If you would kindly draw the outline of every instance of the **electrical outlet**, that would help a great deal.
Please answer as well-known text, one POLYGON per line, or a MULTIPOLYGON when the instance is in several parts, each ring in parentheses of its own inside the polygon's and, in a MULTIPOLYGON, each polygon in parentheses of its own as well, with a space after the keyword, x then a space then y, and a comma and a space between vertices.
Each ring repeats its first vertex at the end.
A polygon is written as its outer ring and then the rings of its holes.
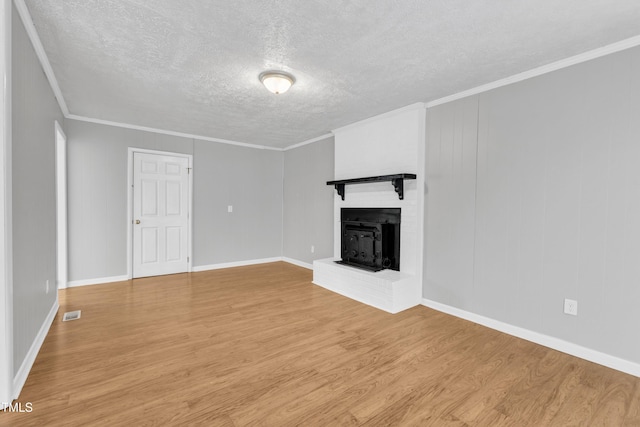
POLYGON ((45 283, 46 294, 50 293, 49 292, 49 280, 47 279, 45 283))
POLYGON ((233 207, 232 205, 228 205, 228 213, 232 213, 233 211, 233 207))
POLYGON ((311 249, 311 253, 314 253, 315 252, 315 248, 312 244, 311 249))
POLYGON ((578 303, 576 300, 566 299, 564 301, 564 313, 567 314, 577 316, 578 308, 578 303))

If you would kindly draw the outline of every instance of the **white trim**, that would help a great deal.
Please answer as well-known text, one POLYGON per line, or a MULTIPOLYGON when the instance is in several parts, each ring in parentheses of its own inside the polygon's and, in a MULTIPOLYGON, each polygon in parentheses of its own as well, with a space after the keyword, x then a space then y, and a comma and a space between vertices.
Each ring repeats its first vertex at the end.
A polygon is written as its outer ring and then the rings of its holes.
POLYGON ((306 140, 302 142, 298 143, 286 147, 281 151, 286 151, 304 146, 309 144, 327 139, 332 137, 335 135, 331 132, 326 134, 325 134, 318 137, 306 140))
POLYGON ((193 162, 193 153, 188 158, 188 169, 189 167, 188 182, 189 187, 188 196, 188 200, 187 204, 189 209, 188 216, 187 233, 188 231, 188 242, 187 247, 188 253, 187 272, 192 272, 193 268, 193 220, 192 220, 194 211, 193 200, 194 200, 193 193, 193 179, 194 175, 193 162))
POLYGON ((61 110, 66 118, 69 114, 69 111, 54 73, 43 46, 35 28, 33 21, 24 0, 14 0, 15 7, 20 16, 29 37, 46 76, 57 100, 61 110))
POLYGON ((425 107, 422 113, 419 122, 420 129, 419 134, 421 139, 418 143, 417 152, 417 171, 416 182, 417 198, 416 202, 417 216, 417 237, 415 259, 417 282, 418 302, 422 296, 422 287, 425 264, 425 246, 426 242, 425 237, 426 221, 425 217, 426 201, 426 193, 425 189, 426 175, 427 129, 427 111, 425 107))
POLYGON ((199 272, 213 270, 228 268, 245 266, 276 262, 283 261, 283 257, 271 257, 273 258, 268 258, 248 260, 215 264, 206 265, 193 267, 192 270, 194 272, 199 272))
POLYGON ((444 313, 470 321, 507 334, 530 341, 555 350, 589 361, 638 377, 640 377, 640 364, 636 363, 594 350, 557 338, 529 330, 463 310, 427 299, 422 299, 422 305, 444 313))
POLYGON ((118 282, 130 280, 130 278, 126 275, 119 276, 115 276, 100 278, 88 279, 71 281, 66 284, 68 288, 85 286, 118 282))
POLYGON ((12 164, 11 160, 12 140, 11 81, 12 8, 10 0, 0 0, 0 150, 0 410, 13 399, 13 295, 12 240, 12 164))
MULTIPOLYGON (((635 47, 640 45, 640 35, 586 52, 489 83, 464 91, 431 101, 425 103, 419 102, 334 129, 332 132, 282 148, 247 143, 186 133, 141 126, 69 114, 61 95, 53 88, 61 103, 61 108, 65 114, 65 118, 94 123, 145 131, 182 137, 259 149, 265 149, 277 151, 285 151, 326 139, 332 136, 336 133, 367 122, 381 119, 418 108, 428 108, 484 92, 528 79, 584 62, 635 47)), ((57 83, 51 70, 51 75, 57 87, 57 83)), ((24 4, 23 0, 16 0, 16 4, 20 3, 24 4)), ((49 62, 44 55, 46 65, 49 62)), ((47 69, 43 61, 43 68, 47 69)))
POLYGON ((143 126, 105 120, 86 117, 73 114, 69 114, 64 117, 73 120, 81 121, 98 124, 129 129, 149 132, 186 138, 221 143, 231 145, 257 149, 280 151, 284 149, 256 144, 245 143, 231 140, 216 138, 193 134, 143 126))
POLYGON ((282 257, 282 261, 301 267, 313 270, 313 266, 312 264, 301 261, 286 257, 282 257))
POLYGON ((12 260, 12 180, 11 145, 12 138, 11 117, 11 60, 12 8, 10 0, 0 0, 0 409, 4 409, 5 404, 11 402, 13 395, 13 289, 12 260))
POLYGON ((133 279, 133 267, 132 262, 133 254, 132 250, 133 244, 133 172, 134 162, 133 164, 134 153, 141 153, 186 158, 188 161, 188 167, 190 170, 188 180, 189 189, 188 190, 188 220, 187 241, 188 253, 187 272, 193 271, 193 238, 192 234, 193 202, 193 154, 189 154, 147 149, 131 147, 128 147, 128 155, 127 188, 128 193, 127 204, 127 279, 133 279))
POLYGON ((428 102, 424 105, 429 108, 473 95, 485 92, 555 71, 621 51, 635 47, 640 45, 640 36, 636 36, 603 47, 592 50, 567 58, 511 76, 461 92, 428 102))
POLYGON ((127 210, 126 214, 127 218, 125 226, 126 226, 126 234, 127 238, 126 243, 126 274, 127 280, 133 278, 133 270, 132 261, 133 255, 132 251, 133 227, 132 204, 133 196, 133 149, 129 146, 127 156, 127 210))
POLYGON ((394 110, 358 121, 333 130, 332 133, 334 134, 359 126, 372 122, 387 118, 410 111, 425 108, 425 104, 421 102, 411 104, 394 110))
POLYGON ((17 399, 19 396, 37 356, 40 349, 48 333, 59 308, 58 300, 56 295, 56 299, 42 325, 20 367, 13 380, 13 399, 17 399))
MULTIPOLYGON (((311 264, 304 263, 293 259, 281 257, 274 257, 270 258, 258 259, 207 265, 191 267, 191 272, 199 272, 227 268, 277 262, 282 261, 299 266, 311 269, 313 268, 311 264)), ((79 280, 68 282, 68 288, 77 287, 100 284, 104 284, 130 280, 132 279, 127 275, 122 275, 120 276, 116 276, 100 278, 79 280)))
POLYGON ((20 16, 62 111, 66 119, 70 119, 125 128, 196 139, 252 148, 279 151, 284 151, 322 140, 334 134, 350 127, 416 108, 428 108, 511 84, 587 61, 601 57, 640 45, 640 36, 635 36, 618 42, 558 61, 502 79, 464 91, 424 103, 420 102, 347 125, 336 129, 330 133, 282 148, 247 143, 166 130, 111 121, 76 115, 70 113, 34 25, 27 7, 23 0, 14 0, 16 8, 20 16))
POLYGON ((58 120, 54 121, 55 145, 55 169, 56 191, 56 249, 57 268, 56 279, 57 289, 62 289, 66 288, 68 279, 68 235, 67 212, 67 163, 66 159, 67 145, 67 138, 58 120))
POLYGON ((281 172, 280 195, 281 199, 280 224, 280 254, 284 254, 285 250, 284 251, 285 244, 284 239, 285 225, 285 203, 286 171, 286 161, 284 153, 280 158, 281 164, 281 172))

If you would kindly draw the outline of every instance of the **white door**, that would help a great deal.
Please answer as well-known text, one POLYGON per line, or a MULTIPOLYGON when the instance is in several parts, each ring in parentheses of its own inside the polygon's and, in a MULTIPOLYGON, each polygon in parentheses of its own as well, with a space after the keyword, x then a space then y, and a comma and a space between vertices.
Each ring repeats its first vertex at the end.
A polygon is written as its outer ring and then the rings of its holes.
POLYGON ((134 278, 178 273, 188 271, 188 236, 189 214, 188 210, 189 200, 189 160, 185 157, 133 152, 133 274, 134 278))

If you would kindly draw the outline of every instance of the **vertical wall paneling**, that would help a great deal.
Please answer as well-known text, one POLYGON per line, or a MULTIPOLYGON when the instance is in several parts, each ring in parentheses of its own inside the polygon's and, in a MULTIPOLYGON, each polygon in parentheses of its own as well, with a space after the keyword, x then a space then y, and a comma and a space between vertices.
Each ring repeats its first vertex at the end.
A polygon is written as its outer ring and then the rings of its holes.
MULTIPOLYGON (((459 118, 463 107, 459 101, 431 108, 428 112, 426 247, 425 298, 633 363, 640 363, 640 341, 633 339, 640 316, 636 306, 640 298, 640 177, 638 170, 640 160, 640 47, 627 50, 477 95, 477 138, 476 179, 458 169, 458 133, 466 134, 468 121, 459 118), (563 314, 564 298, 578 300, 578 316, 563 314), (468 255, 472 234, 473 274, 468 275, 468 255), (475 184, 475 214, 457 203, 471 203, 475 184)), ((476 102, 475 98, 468 98, 469 107, 476 102)))
POLYGON ((12 17, 10 0, 0 0, 0 64, 0 314, 0 409, 4 409, 3 404, 11 401, 13 397, 12 385, 13 369, 12 363, 13 355, 13 327, 12 268, 12 232, 11 209, 11 45, 12 17))
POLYGON ((423 286, 424 297, 469 310, 472 306, 475 224, 475 191, 478 111, 478 97, 474 96, 431 109, 427 111, 426 186, 427 200, 425 230, 425 264, 423 286))
POLYGON ((56 277, 55 135, 54 121, 62 122, 64 118, 17 12, 13 8, 12 23, 12 135, 11 161, 12 165, 13 301, 13 356, 14 394, 22 384, 39 349, 39 344, 48 330, 48 322, 57 306, 56 277), (48 293, 46 285, 47 280, 49 284, 48 293))

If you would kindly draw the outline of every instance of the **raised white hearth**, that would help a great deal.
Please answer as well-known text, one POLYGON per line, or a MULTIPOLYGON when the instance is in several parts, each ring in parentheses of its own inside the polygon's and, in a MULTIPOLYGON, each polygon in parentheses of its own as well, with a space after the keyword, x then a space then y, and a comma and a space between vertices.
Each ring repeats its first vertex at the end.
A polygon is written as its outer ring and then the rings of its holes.
POLYGON ((420 297, 419 291, 413 284, 414 276, 392 270, 384 270, 377 272, 372 272, 335 263, 333 258, 313 261, 313 283, 332 291, 390 313, 396 313, 414 306, 420 297))

